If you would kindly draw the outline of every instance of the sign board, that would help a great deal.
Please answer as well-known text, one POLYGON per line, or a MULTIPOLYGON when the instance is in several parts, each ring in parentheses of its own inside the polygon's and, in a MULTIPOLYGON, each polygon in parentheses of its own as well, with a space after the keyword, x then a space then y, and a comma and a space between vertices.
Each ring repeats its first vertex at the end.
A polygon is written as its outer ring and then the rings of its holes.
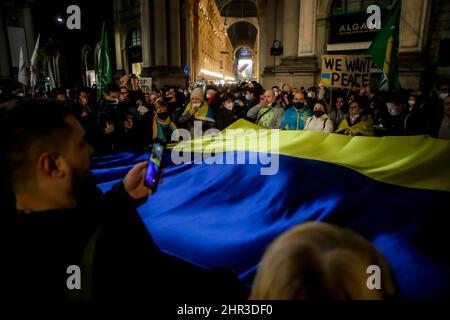
MULTIPOLYGON (((372 41, 379 30, 375 29, 369 29, 367 25, 367 20, 370 15, 363 11, 358 13, 334 15, 330 17, 330 31, 329 44, 349 43, 360 42, 368 42, 372 41)), ((381 9, 381 21, 384 21, 388 13, 387 9, 381 9)))
POLYGON ((326 87, 337 88, 350 88, 354 87, 361 88, 370 84, 370 73, 373 68, 372 56, 356 55, 323 55, 321 58, 322 66, 321 77, 321 81, 326 87))
POLYGON ((152 89, 152 78, 150 77, 140 77, 139 81, 142 92, 147 93, 151 93, 152 89))

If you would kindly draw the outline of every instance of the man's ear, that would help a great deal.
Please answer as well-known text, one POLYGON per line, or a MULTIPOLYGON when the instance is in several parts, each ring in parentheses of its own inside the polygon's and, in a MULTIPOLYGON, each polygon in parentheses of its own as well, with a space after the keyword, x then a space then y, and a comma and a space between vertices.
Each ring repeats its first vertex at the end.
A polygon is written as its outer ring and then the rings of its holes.
POLYGON ((61 178, 65 176, 64 164, 61 156, 55 153, 47 152, 41 154, 38 158, 37 164, 38 168, 38 172, 39 172, 45 176, 52 178, 61 178))

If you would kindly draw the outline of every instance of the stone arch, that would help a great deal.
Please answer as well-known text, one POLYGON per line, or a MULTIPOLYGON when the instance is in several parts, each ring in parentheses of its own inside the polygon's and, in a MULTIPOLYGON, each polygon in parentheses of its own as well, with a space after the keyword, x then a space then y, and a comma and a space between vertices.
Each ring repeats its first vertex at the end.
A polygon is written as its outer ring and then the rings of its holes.
POLYGON ((226 28, 227 32, 229 28, 236 24, 241 22, 245 22, 250 24, 254 26, 257 30, 259 33, 259 24, 254 21, 252 20, 254 19, 245 19, 247 18, 242 19, 238 18, 240 19, 237 19, 230 24, 227 24, 226 28))

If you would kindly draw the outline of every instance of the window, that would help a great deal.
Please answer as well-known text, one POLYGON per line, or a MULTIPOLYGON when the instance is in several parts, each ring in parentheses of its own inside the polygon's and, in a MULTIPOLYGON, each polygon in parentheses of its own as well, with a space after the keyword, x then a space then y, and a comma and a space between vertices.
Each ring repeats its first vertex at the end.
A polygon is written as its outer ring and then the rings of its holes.
POLYGON ((377 5, 381 7, 381 8, 385 8, 389 7, 393 4, 394 0, 334 0, 331 14, 334 15, 353 13, 365 11, 368 6, 373 5, 377 5))
POLYGON ((128 43, 128 47, 131 48, 136 47, 140 47, 141 45, 141 34, 139 30, 137 29, 132 29, 129 34, 128 43))

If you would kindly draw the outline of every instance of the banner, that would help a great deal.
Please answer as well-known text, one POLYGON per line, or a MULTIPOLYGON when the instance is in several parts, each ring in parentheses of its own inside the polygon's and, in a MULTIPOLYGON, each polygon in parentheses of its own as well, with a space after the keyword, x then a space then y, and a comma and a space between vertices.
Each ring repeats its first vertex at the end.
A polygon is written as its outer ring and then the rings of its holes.
POLYGON ((28 74, 25 65, 23 51, 22 47, 20 47, 19 65, 18 82, 25 86, 28 86, 29 82, 28 81, 28 74))
POLYGON ((40 38, 40 34, 39 34, 36 41, 35 48, 34 48, 30 63, 30 85, 33 87, 35 87, 37 82, 37 66, 38 54, 40 38))
POLYGON ((152 78, 150 77, 140 77, 139 80, 140 87, 142 91, 142 92, 147 93, 151 93, 152 91, 152 78))
POLYGON ((361 88, 369 85, 370 77, 370 72, 372 69, 373 65, 371 56, 353 55, 323 55, 321 59, 322 64, 321 81, 326 87, 337 88, 350 88, 354 87, 361 88))

